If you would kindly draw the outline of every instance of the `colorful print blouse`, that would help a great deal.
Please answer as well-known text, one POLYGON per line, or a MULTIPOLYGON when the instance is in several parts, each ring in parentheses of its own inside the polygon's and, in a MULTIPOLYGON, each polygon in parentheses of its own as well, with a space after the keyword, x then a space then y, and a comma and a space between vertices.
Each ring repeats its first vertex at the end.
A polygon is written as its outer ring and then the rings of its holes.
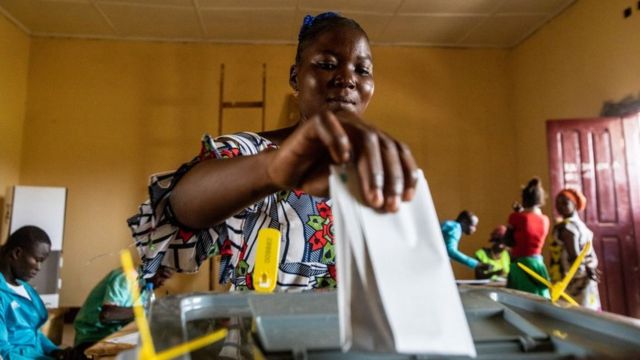
MULTIPOLYGON (((554 226, 553 231, 553 240, 549 248, 551 256, 549 270, 552 281, 559 281, 563 278, 570 268, 574 259, 570 259, 569 253, 566 248, 570 245, 574 247, 573 254, 579 254, 588 242, 592 242, 593 238, 593 233, 582 220, 576 211, 572 216, 565 218, 554 226), (573 244, 565 244, 560 237, 560 233, 563 229, 572 233, 575 240, 573 244)), ((586 267, 595 272, 598 266, 598 260, 593 247, 591 247, 574 277, 575 278, 587 277, 586 267)))
POLYGON ((153 175, 150 180, 149 199, 140 206, 139 213, 128 220, 142 263, 143 277, 151 277, 161 265, 169 266, 179 272, 195 272, 206 259, 217 254, 221 254, 220 283, 231 282, 233 289, 242 290, 253 289, 252 277, 258 231, 263 228, 276 228, 282 233, 278 286, 279 291, 332 287, 336 286, 333 218, 329 199, 315 197, 298 190, 284 191, 270 195, 215 226, 207 229, 191 229, 178 223, 173 214, 169 201, 169 197, 174 186, 186 172, 199 162, 208 158, 222 159, 240 156, 250 156, 277 146, 268 140, 254 133, 245 132, 216 138, 206 135, 202 138, 202 148, 200 154, 190 162, 183 165, 174 172, 153 175))

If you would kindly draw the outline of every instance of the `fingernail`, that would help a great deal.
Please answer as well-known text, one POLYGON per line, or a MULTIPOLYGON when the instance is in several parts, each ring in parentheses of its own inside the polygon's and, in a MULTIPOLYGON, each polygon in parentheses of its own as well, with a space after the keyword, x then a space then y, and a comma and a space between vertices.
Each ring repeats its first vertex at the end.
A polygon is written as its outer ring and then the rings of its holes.
POLYGON ((388 197, 387 200, 387 207, 386 207, 388 211, 394 212, 398 211, 399 207, 400 199, 399 195, 395 195, 397 196, 388 197))
POLYGON ((410 188, 406 190, 405 190, 403 198, 404 201, 409 201, 414 198, 415 193, 415 189, 414 188, 410 188))
POLYGON ((378 189, 374 191, 373 196, 372 202, 375 207, 380 207, 384 202, 384 198, 381 190, 379 189, 378 189))

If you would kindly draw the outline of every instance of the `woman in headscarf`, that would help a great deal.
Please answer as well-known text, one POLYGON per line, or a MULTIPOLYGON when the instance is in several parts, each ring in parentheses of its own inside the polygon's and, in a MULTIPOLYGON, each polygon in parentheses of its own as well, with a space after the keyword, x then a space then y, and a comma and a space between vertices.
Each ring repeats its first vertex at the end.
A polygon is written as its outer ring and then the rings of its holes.
MULTIPOLYGON (((550 274, 553 281, 560 281, 565 275, 587 243, 592 242, 593 234, 579 216, 578 212, 584 210, 586 206, 586 198, 579 190, 567 188, 559 192, 556 198, 556 209, 562 218, 553 228, 553 241, 550 248, 551 252, 550 274)), ((598 272, 597 267, 598 261, 592 245, 567 288, 566 293, 582 306, 599 311, 601 307, 598 289, 598 272)))

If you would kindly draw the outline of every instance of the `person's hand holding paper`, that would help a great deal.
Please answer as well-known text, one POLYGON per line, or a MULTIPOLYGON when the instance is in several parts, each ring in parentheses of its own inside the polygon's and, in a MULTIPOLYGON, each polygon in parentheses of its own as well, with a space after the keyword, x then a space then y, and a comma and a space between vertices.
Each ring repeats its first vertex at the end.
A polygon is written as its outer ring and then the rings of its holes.
POLYGON ((330 179, 330 188, 336 228, 336 247, 338 283, 338 301, 343 349, 387 352, 475 356, 475 350, 446 251, 430 193, 424 176, 420 173, 414 199, 410 202, 401 202, 399 212, 382 214, 358 202, 358 183, 355 173, 345 168, 334 167, 330 179))

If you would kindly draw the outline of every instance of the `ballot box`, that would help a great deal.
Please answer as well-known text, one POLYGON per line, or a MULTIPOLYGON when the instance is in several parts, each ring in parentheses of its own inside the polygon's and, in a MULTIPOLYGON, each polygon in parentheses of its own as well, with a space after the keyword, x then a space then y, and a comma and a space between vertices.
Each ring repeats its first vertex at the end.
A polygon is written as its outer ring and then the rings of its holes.
MULTIPOLYGON (((153 304, 149 325, 156 351, 161 351, 224 327, 229 331, 225 339, 185 355, 181 359, 207 359, 224 358, 251 359, 255 358, 278 359, 406 359, 434 358, 426 354, 394 354, 342 352, 340 342, 336 292, 319 292, 260 294, 251 293, 197 294, 164 297, 153 304)), ((547 299, 513 290, 491 287, 461 285, 459 289, 460 295, 479 359, 529 359, 618 358, 623 359, 638 358, 640 351, 640 320, 578 308, 568 308, 552 304, 547 299)), ((119 356, 122 360, 136 358, 136 348, 119 356)), ((424 326, 437 329, 437 325, 424 318, 424 326)), ((407 309, 420 316, 420 304, 415 304, 415 308, 407 309)))

